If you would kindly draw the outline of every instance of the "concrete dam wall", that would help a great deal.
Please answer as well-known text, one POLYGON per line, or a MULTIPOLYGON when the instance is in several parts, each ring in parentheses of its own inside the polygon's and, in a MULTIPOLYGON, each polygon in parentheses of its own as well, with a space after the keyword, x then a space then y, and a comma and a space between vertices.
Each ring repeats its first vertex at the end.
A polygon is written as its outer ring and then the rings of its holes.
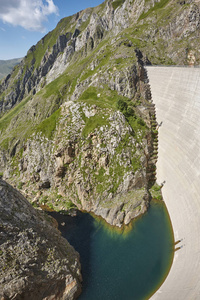
POLYGON ((200 300, 200 68, 164 67, 147 67, 147 70, 151 88, 153 102, 156 106, 156 114, 158 123, 163 123, 159 128, 159 143, 157 169, 157 181, 159 184, 166 180, 162 190, 164 200, 168 209, 174 231, 175 241, 180 242, 175 246, 180 249, 175 252, 174 262, 167 278, 159 290, 155 293, 151 299, 156 300, 200 300))

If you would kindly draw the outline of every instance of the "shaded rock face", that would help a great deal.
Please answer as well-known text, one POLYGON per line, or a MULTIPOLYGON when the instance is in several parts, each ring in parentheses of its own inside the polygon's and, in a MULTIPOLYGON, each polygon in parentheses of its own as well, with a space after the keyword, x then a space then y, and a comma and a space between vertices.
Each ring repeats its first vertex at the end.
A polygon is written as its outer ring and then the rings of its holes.
POLYGON ((81 291, 81 278, 79 258, 78 254, 60 234, 56 228, 52 226, 52 220, 41 212, 35 210, 21 194, 4 181, 0 179, 0 295, 1 299, 67 299, 76 299, 81 291))

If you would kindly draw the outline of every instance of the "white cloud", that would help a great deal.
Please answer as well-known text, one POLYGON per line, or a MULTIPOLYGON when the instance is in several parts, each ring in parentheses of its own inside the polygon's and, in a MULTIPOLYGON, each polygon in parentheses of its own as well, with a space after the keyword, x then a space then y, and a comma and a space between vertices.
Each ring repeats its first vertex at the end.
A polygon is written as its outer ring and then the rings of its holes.
POLYGON ((47 17, 51 14, 58 14, 58 7, 54 4, 53 0, 0 0, 0 18, 3 22, 12 24, 16 26, 19 25, 26 29, 33 31, 37 31, 44 32, 45 30, 43 23, 47 21, 47 17))

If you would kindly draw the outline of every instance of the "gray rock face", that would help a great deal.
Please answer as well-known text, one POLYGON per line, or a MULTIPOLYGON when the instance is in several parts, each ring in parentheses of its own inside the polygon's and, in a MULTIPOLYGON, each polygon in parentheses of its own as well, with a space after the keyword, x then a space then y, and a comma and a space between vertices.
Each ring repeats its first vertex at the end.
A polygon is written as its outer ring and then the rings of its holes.
POLYGON ((50 217, 46 216, 41 212, 35 210, 23 196, 4 181, 0 179, 0 295, 1 299, 32 299, 30 300, 41 299, 76 299, 81 291, 81 278, 79 258, 78 254, 60 234, 58 230, 51 225, 52 221, 50 217))
MULTIPOLYGON (((113 112, 109 115, 107 110, 100 111, 97 107, 70 101, 63 104, 61 110, 61 117, 57 125, 57 133, 53 141, 49 141, 42 136, 37 135, 27 142, 26 148, 20 161, 21 181, 25 184, 31 180, 33 186, 29 190, 34 186, 43 192, 44 195, 49 196, 53 194, 53 190, 57 189, 64 199, 70 199, 80 209, 95 212, 95 214, 104 216, 107 210, 106 221, 112 225, 122 226, 124 218, 121 216, 118 220, 118 215, 120 214, 123 206, 124 212, 123 217, 131 210, 142 205, 148 207, 148 198, 146 202, 144 196, 146 192, 147 181, 145 168, 147 161, 142 149, 146 143, 145 138, 140 145, 132 135, 132 129, 121 112, 117 111, 113 112), (89 133, 84 139, 83 134, 85 126, 84 115, 88 119, 93 119, 98 116, 102 122, 102 126, 89 133), (134 156, 138 161, 138 169, 134 171, 131 160, 134 156), (130 195, 126 197, 120 197, 133 190, 130 195), (54 147, 56 140, 59 148, 54 147), (131 206, 130 202, 134 203, 135 207, 131 206), (139 201, 135 200, 138 195, 139 201), (126 147, 122 148, 126 142, 126 147), (68 119, 64 116, 70 116, 68 119), (62 132, 62 136, 58 135, 62 132)), ((9 164, 7 174, 12 173, 9 164)), ((133 211, 132 218, 138 214, 133 211)), ((143 208, 140 213, 144 212, 143 208)))

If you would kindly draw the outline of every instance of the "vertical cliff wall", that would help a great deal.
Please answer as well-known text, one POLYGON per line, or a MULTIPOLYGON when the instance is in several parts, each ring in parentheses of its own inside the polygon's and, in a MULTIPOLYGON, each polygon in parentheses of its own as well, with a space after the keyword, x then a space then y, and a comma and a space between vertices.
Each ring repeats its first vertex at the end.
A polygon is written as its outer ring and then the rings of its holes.
POLYGON ((157 121, 162 124, 159 128, 159 145, 157 169, 157 180, 159 184, 165 181, 163 188, 163 196, 169 211, 174 231, 177 251, 175 253, 175 258, 170 272, 166 280, 157 293, 151 298, 162 300, 176 299, 177 300, 200 299, 200 68, 163 67, 147 67, 151 88, 153 101, 156 105, 157 121))

